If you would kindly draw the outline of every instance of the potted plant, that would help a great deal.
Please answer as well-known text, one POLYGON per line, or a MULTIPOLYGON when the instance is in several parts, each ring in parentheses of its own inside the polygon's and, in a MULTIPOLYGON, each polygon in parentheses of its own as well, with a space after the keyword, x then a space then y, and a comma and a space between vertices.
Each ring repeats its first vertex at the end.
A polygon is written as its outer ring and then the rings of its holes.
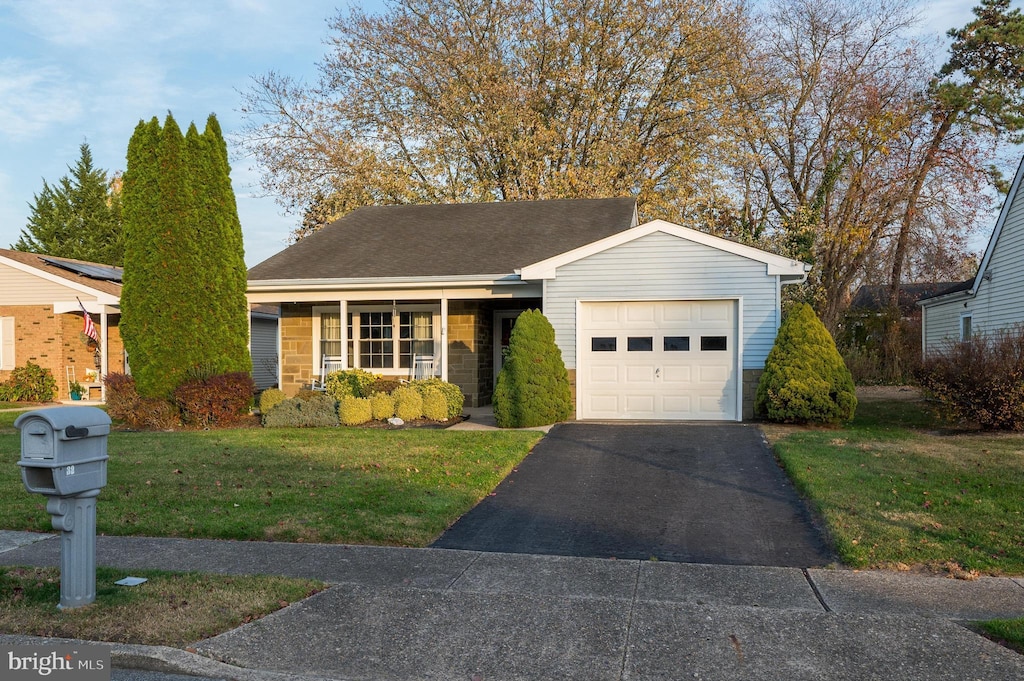
POLYGON ((84 393, 84 389, 82 385, 76 381, 72 381, 69 385, 69 392, 72 400, 80 400, 84 393))

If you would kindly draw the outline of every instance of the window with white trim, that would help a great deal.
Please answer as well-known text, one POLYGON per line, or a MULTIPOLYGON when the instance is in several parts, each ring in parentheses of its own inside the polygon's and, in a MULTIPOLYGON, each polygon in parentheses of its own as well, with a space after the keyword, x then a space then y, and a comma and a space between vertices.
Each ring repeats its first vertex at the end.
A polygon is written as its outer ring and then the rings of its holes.
POLYGON ((961 316, 960 333, 960 341, 967 341, 971 339, 972 335, 972 313, 968 313, 961 316))
MULTIPOLYGON (((348 305, 347 322, 348 353, 348 366, 384 373, 389 372, 399 373, 412 368, 416 356, 435 357, 436 328, 439 324, 439 308, 427 305, 399 305, 394 307, 358 306, 348 305)), ((338 356, 342 353, 340 313, 324 307, 314 308, 314 314, 319 317, 317 345, 317 363, 324 356, 338 356)))
POLYGON ((15 317, 0 317, 0 370, 13 370, 15 367, 15 317))

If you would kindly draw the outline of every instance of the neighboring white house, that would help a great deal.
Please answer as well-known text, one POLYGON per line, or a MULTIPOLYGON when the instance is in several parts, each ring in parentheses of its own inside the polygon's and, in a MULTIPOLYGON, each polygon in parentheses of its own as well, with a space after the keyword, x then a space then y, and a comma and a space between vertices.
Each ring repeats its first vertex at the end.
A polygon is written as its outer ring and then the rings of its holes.
POLYGON ((574 387, 578 419, 684 419, 739 420, 752 417, 755 388, 780 324, 781 286, 805 281, 808 265, 661 220, 638 225, 634 199, 590 199, 427 206, 364 207, 355 211, 249 270, 249 302, 280 305, 280 387, 291 395, 315 378, 325 355, 342 364, 398 378, 411 376, 418 358, 426 357, 435 374, 461 387, 472 407, 488 402, 515 317, 526 308, 540 308, 549 319, 574 387))
POLYGON ((922 342, 925 355, 938 349, 948 342, 968 339, 973 335, 1005 329, 1024 323, 1024 195, 1021 191, 1024 163, 1022 159, 996 223, 977 273, 975 277, 937 296, 921 300, 919 304, 922 308, 922 342))

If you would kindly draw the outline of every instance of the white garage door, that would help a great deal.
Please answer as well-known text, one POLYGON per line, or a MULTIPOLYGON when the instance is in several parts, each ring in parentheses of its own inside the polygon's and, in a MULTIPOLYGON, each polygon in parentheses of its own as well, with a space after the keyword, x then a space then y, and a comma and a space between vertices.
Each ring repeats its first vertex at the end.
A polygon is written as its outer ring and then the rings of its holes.
POLYGON ((593 419, 735 420, 737 416, 737 394, 738 370, 736 300, 714 301, 635 301, 582 303, 578 326, 579 350, 577 377, 580 418, 593 419))

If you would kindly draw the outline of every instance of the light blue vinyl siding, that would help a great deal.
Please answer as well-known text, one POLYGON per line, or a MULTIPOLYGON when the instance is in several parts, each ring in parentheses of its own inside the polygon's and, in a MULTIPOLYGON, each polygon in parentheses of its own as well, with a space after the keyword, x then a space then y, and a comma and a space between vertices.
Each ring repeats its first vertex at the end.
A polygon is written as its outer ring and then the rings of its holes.
POLYGON ((945 341, 960 339, 960 318, 968 312, 972 317, 972 334, 977 335, 1009 328, 1024 323, 1024 213, 1024 192, 1019 191, 1007 200, 1012 200, 998 239, 993 246, 990 259, 975 296, 936 303, 923 308, 926 351, 931 351, 941 347, 945 341))
POLYGON ((779 320, 778 277, 767 274, 766 264, 660 232, 656 232, 558 268, 556 278, 545 282, 544 312, 552 324, 567 368, 576 368, 576 301, 665 299, 684 300, 742 298, 743 352, 743 369, 761 369, 775 339, 779 320))

